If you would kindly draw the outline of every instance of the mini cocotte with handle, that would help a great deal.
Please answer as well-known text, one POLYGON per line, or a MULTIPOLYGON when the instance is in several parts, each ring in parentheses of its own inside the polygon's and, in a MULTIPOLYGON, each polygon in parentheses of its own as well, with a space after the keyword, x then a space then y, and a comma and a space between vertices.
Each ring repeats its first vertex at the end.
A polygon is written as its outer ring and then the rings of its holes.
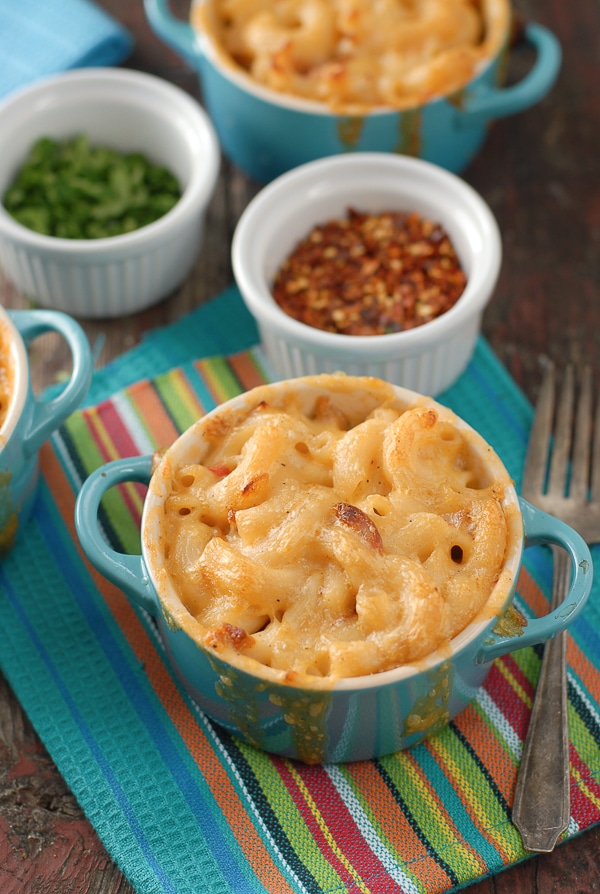
MULTIPOLYGON (((113 486, 130 481, 149 485, 152 477, 152 456, 116 460, 94 471, 82 486, 76 505, 75 521, 78 537, 89 561, 133 603, 152 615, 174 670, 182 684, 205 713, 235 735, 266 751, 313 763, 358 760, 382 756, 413 745, 440 728, 470 703, 483 683, 495 657, 549 639, 567 627, 581 611, 589 595, 593 574, 589 549, 574 530, 518 498, 513 486, 507 487, 503 503, 513 520, 500 577, 485 607, 458 635, 428 656, 410 665, 364 676, 340 678, 333 682, 295 685, 234 666, 204 644, 196 622, 165 577, 160 559, 158 518, 163 507, 159 481, 146 494, 141 525, 142 554, 129 556, 112 549, 99 527, 100 502, 113 486), (562 604, 550 615, 516 623, 511 608, 524 547, 538 543, 558 545, 567 551, 572 567, 572 583, 562 604)), ((198 454, 202 437, 197 424, 182 434, 161 459, 171 469, 190 462, 189 457, 198 454)), ((410 406, 418 395, 397 388, 410 406)), ((243 395, 227 403, 236 410, 244 399, 243 395)), ((209 420, 226 404, 199 420, 209 420)))
POLYGON ((528 23, 524 30, 524 41, 536 53, 536 60, 527 75, 517 83, 506 87, 501 85, 510 39, 510 14, 501 48, 458 94, 436 98, 422 105, 404 110, 377 109, 365 115, 347 115, 334 113, 326 106, 264 88, 223 59, 210 37, 189 23, 176 18, 170 12, 168 0, 144 0, 146 15, 155 33, 197 71, 206 105, 225 153, 236 164, 260 182, 267 182, 285 171, 311 160, 348 151, 398 152, 419 157, 457 173, 461 172, 479 151, 492 121, 524 111, 542 99, 552 87, 560 70, 561 52, 559 42, 550 31, 537 23, 528 23))
POLYGON ((88 390, 93 372, 93 359, 87 338, 78 323, 67 314, 50 310, 8 311, 0 307, 0 328, 1 342, 11 363, 10 394, 7 411, 0 433, 0 555, 8 551, 31 512, 38 479, 38 452, 41 446, 70 414, 78 407, 88 390), (27 351, 28 344, 45 332, 56 332, 65 340, 71 353, 72 369, 62 390, 48 401, 32 392, 27 351))

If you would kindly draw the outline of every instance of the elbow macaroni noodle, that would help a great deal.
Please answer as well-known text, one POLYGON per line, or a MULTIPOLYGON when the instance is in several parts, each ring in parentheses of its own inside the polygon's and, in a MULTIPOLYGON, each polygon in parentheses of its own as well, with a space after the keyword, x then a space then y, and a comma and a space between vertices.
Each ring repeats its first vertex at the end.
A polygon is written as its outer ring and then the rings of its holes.
POLYGON ((501 573, 507 550, 509 525, 501 500, 510 481, 496 457, 501 474, 474 447, 475 432, 457 426, 454 415, 426 401, 410 407, 402 406, 391 386, 378 380, 336 375, 309 377, 313 387, 266 386, 249 391, 245 405, 223 410, 196 423, 203 436, 176 468, 166 455, 155 473, 165 494, 159 526, 160 563, 185 607, 200 625, 204 645, 234 663, 241 657, 284 674, 288 683, 303 677, 334 679, 375 673, 419 661, 463 630, 486 604, 501 573))
POLYGON ((461 89, 477 72, 479 67, 497 53, 506 35, 510 17, 507 0, 207 0, 192 9, 192 22, 198 30, 208 34, 224 59, 244 70, 258 83, 278 92, 321 102, 338 111, 364 111, 380 107, 406 109, 461 89))

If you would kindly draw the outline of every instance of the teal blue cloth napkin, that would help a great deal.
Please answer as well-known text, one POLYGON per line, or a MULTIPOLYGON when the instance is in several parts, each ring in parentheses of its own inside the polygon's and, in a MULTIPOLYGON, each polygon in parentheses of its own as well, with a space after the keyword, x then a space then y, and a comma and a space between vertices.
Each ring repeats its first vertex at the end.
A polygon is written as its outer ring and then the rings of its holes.
POLYGON ((117 65, 128 57, 133 47, 133 39, 130 33, 106 12, 89 0, 0 0, 0 98, 40 78, 74 68, 117 65))

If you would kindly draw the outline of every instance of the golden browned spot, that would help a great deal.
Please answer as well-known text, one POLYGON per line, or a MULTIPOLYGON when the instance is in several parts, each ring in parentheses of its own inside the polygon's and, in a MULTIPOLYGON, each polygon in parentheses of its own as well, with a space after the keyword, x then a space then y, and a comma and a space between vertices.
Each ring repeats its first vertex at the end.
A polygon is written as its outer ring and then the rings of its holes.
POLYGON ((335 514, 338 520, 365 541, 369 547, 378 552, 383 552, 383 543, 378 529, 371 519, 360 509, 352 504, 344 503, 338 503, 334 508, 335 514))
POLYGON ((211 441, 219 438, 227 434, 231 429, 234 421, 228 416, 224 414, 221 414, 206 420, 204 431, 206 438, 211 441))
POLYGON ((428 429, 432 428, 436 425, 438 417, 436 410, 432 408, 428 408, 423 412, 421 417, 423 426, 428 429))
POLYGON ((254 477, 243 486, 241 492, 244 497, 255 495, 263 492, 265 484, 268 482, 269 477, 266 472, 254 477))
POLYGON ((214 649, 219 650, 220 648, 229 646, 238 652, 251 647, 254 643, 254 638, 242 628, 225 622, 221 627, 213 629, 206 634, 205 639, 206 645, 214 649))

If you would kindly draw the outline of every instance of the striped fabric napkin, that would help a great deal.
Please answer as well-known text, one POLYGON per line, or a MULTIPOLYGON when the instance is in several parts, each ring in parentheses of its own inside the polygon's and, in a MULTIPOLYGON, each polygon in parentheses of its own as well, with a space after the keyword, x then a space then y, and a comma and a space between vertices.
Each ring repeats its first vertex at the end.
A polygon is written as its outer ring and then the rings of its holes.
POLYGON ((5 95, 42 77, 79 67, 117 65, 130 55, 133 45, 132 36, 121 24, 90 0, 0 0, 0 99, 5 95))
MULTIPOLYGON (((111 855, 139 894, 393 894, 443 894, 527 857, 510 817, 515 778, 540 665, 541 649, 525 648, 497 661, 475 701, 446 728, 416 748, 374 761, 311 767, 262 753, 225 733, 204 716, 176 682, 151 619, 86 565, 75 540, 72 515, 76 493, 87 474, 110 459, 151 451, 170 442, 202 413, 241 390, 273 378, 238 293, 232 290, 172 327, 153 333, 137 348, 97 374, 86 407, 72 416, 43 451, 40 488, 34 515, 17 547, 0 567, 0 627, 4 633, 0 665, 42 739, 111 855), (224 333, 219 321, 238 321, 224 333)), ((571 820, 565 839, 600 821, 600 601, 595 594, 569 631, 568 645, 571 752, 571 820)), ((442 398, 495 446, 518 483, 531 417, 530 407, 482 338, 467 372, 442 398)), ((102 525, 116 549, 139 553, 139 525, 144 493, 138 484, 115 488, 102 513, 102 525)), ((528 548, 516 603, 525 615, 544 613, 550 582, 550 562, 543 548, 528 548)))

